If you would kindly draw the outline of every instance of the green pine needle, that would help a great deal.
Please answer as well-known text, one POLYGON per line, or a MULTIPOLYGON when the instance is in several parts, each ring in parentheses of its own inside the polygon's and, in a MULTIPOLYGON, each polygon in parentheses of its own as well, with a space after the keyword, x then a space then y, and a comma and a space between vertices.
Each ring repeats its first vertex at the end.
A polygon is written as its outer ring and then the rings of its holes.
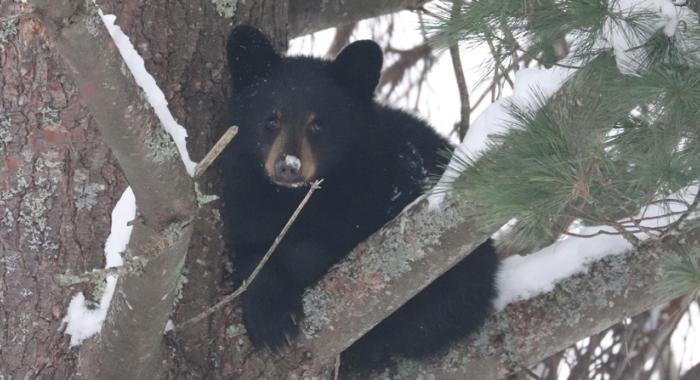
POLYGON ((663 274, 661 282, 657 285, 660 292, 672 296, 683 294, 689 295, 693 298, 700 296, 700 264, 697 253, 687 252, 679 256, 668 257, 663 264, 662 269, 663 274))

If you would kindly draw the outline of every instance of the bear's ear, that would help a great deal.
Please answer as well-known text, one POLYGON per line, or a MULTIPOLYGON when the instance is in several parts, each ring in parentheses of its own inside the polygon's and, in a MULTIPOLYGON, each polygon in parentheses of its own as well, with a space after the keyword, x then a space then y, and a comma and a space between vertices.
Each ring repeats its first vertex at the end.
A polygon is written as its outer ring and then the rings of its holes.
POLYGON ((333 75, 347 88, 353 93, 362 98, 367 99, 371 99, 374 91, 378 83, 382 66, 383 60, 381 49, 374 41, 368 40, 361 40, 352 43, 343 49, 332 63, 331 68, 333 75))
POLYGON ((255 28, 247 25, 241 25, 234 28, 229 35, 227 46, 227 53, 229 66, 231 73, 234 88, 239 88, 247 85, 258 79, 262 78, 269 74, 276 66, 280 64, 282 59, 280 55, 276 52, 268 38, 261 32, 255 28))

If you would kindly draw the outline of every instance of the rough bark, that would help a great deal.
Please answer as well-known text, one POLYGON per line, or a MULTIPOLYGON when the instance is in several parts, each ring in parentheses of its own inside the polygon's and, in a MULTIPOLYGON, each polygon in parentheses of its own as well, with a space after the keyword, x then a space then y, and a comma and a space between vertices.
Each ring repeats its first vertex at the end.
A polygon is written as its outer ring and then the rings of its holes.
MULTIPOLYGON (((126 186, 120 170, 88 110, 79 100, 77 87, 64 73, 61 61, 49 49, 44 38, 45 31, 41 23, 32 16, 0 21, 0 379, 69 379, 75 372, 77 358, 60 327, 68 303, 75 292, 88 289, 62 287, 54 278, 54 274, 70 272, 77 273, 104 266, 103 245, 108 233, 111 210, 126 186)), ((1 1, 0 17, 20 14, 25 6, 19 2, 1 1)))

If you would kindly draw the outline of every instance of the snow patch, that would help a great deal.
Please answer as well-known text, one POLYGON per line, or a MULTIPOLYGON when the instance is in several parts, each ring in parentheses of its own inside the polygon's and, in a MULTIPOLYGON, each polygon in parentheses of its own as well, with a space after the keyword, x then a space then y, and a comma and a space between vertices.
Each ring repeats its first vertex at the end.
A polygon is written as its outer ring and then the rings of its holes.
MULTIPOLYGON (((604 26, 604 36, 603 47, 612 47, 615 53, 617 66, 621 73, 631 75, 637 75, 644 53, 643 49, 637 49, 651 36, 644 34, 637 33, 626 23, 608 19, 604 26)), ((614 11, 625 16, 647 12, 652 16, 655 12, 659 15, 658 20, 650 24, 650 32, 663 28, 665 34, 670 37, 674 35, 681 20, 691 23, 691 13, 687 7, 677 6, 670 0, 618 0, 610 3, 614 11)))
POLYGON ((434 210, 439 208, 445 197, 445 189, 458 177, 463 169, 462 163, 478 159, 488 148, 487 144, 493 135, 503 134, 513 127, 514 120, 508 111, 513 106, 535 109, 545 100, 554 95, 577 70, 555 66, 549 69, 530 68, 518 70, 515 75, 512 95, 500 99, 491 104, 483 111, 479 115, 471 125, 465 137, 464 142, 455 149, 453 157, 435 188, 439 191, 432 191, 428 198, 430 207, 434 210))
MULTIPOLYGON (((118 276, 107 276, 101 299, 96 307, 89 307, 82 292, 75 295, 69 304, 66 316, 62 319, 62 326, 65 326, 65 333, 71 336, 70 345, 72 347, 79 345, 86 339, 100 332, 103 323, 107 315, 116 285, 118 276)), ((129 186, 124 192, 115 206, 111 215, 112 222, 110 234, 105 244, 105 250, 106 268, 121 266, 123 261, 120 255, 126 248, 130 238, 132 227, 126 224, 134 219, 136 211, 135 197, 129 186)))
POLYGON ((285 155, 285 164, 296 170, 300 170, 301 166, 301 162, 299 158, 293 155, 285 155))
MULTIPOLYGON (((568 236, 553 244, 527 256, 513 256, 504 260, 498 276, 499 297, 493 302, 499 311, 512 302, 531 298, 554 289, 556 283, 578 273, 585 272, 590 264, 607 256, 623 253, 634 247, 621 235, 599 235, 592 237, 578 237, 568 236)), ((671 202, 664 204, 654 204, 641 211, 635 218, 643 219, 640 225, 650 228, 664 227, 676 221, 681 215, 673 213, 685 211, 685 206, 678 202, 671 202)), ((678 199, 690 203, 700 189, 697 184, 688 187, 667 198, 678 199)), ((579 228, 570 231, 580 235, 590 235, 601 231, 616 232, 610 226, 592 226, 579 228)), ((651 237, 647 233, 641 232, 634 235, 643 241, 651 237)), ((697 212, 688 219, 700 217, 697 212)), ((619 222, 625 223, 626 219, 619 222)))
MULTIPOLYGON (((539 251, 526 256, 513 256, 504 260, 498 276, 499 295, 494 304, 497 310, 501 310, 507 305, 512 302, 531 298, 537 295, 553 290, 556 283, 584 270, 592 263, 609 255, 622 253, 632 248, 632 245, 620 236, 601 235, 591 238, 572 237, 562 240, 539 251)), ((601 229, 600 227, 589 227, 578 233, 584 234, 594 233, 601 229)))
POLYGON ((119 26, 115 25, 116 15, 104 15, 100 9, 99 14, 103 20, 104 24, 119 50, 122 57, 127 66, 133 75, 136 82, 144 91, 149 102, 153 108, 163 127, 170 135, 174 141, 177 147, 186 170, 191 177, 194 173, 196 163, 190 159, 186 146, 187 131, 174 119, 167 106, 168 104, 164 94, 157 84, 155 80, 147 71, 143 59, 134 48, 129 39, 123 32, 119 26))

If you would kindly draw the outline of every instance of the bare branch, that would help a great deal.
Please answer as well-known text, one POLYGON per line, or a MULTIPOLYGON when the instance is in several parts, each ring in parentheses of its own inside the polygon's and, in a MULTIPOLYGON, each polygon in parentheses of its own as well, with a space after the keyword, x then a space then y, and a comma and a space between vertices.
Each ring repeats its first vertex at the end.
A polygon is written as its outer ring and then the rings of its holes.
POLYGON ((330 47, 326 53, 326 57, 330 58, 334 58, 341 50, 344 47, 349 43, 353 32, 357 26, 357 22, 352 22, 339 25, 336 29, 335 35, 330 47))
POLYGON ((470 122, 470 111, 471 113, 470 105, 469 94, 460 56, 458 44, 456 44, 450 48, 450 53, 460 96, 461 106, 460 118, 458 132, 459 141, 463 141, 469 128, 470 122))
POLYGON ((382 1, 370 0, 356 0, 352 1, 340 0, 290 0, 289 5, 289 23, 288 27, 290 36, 299 36, 323 29, 337 26, 342 23, 356 22, 363 19, 415 8, 422 6, 428 0, 386 0, 382 1))
POLYGON ((398 54, 399 58, 390 66, 383 70, 377 88, 382 88, 385 86, 391 86, 387 92, 386 95, 388 97, 394 89, 401 81, 404 77, 406 72, 413 67, 420 61, 424 59, 428 59, 432 54, 432 50, 427 43, 424 43, 407 50, 401 50, 390 47, 387 48, 387 52, 398 54))
POLYGON ((236 135, 238 132, 238 126, 230 126, 227 130, 206 155, 197 165, 194 172, 194 177, 197 178, 201 176, 223 151, 230 142, 236 135))

